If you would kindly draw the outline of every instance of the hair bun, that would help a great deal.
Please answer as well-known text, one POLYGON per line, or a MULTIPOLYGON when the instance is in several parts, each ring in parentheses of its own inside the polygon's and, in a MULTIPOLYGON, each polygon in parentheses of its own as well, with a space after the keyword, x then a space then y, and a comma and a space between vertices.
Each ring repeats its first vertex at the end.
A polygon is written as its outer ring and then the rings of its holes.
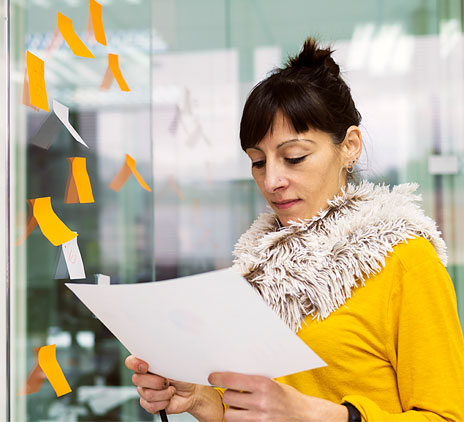
POLYGON ((336 77, 338 77, 340 73, 340 69, 331 56, 334 51, 329 48, 323 49, 318 47, 318 44, 316 40, 312 38, 307 38, 299 54, 288 59, 287 67, 307 67, 315 69, 322 67, 326 68, 336 77))

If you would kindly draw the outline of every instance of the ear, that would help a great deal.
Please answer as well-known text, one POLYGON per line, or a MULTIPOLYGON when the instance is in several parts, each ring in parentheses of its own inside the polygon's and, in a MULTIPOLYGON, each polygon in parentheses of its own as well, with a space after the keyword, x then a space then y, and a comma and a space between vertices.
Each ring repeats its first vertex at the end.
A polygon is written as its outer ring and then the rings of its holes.
POLYGON ((360 156, 362 152, 362 135, 360 130, 358 126, 352 125, 347 129, 345 137, 341 145, 344 163, 348 165, 350 163, 354 160, 358 161, 360 156))

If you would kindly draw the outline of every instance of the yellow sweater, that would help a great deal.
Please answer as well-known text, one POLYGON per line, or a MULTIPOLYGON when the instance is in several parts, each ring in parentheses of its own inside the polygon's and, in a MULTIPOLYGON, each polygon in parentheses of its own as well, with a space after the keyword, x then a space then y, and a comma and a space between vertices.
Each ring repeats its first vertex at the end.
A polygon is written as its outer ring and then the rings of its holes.
POLYGON ((347 401, 356 406, 361 413, 364 421, 373 422, 418 421, 464 421, 464 341, 457 313, 456 298, 452 282, 431 244, 423 238, 417 238, 398 245, 386 260, 385 269, 365 281, 365 285, 354 290, 350 299, 341 307, 324 320, 318 321, 308 317, 297 334, 326 362, 328 366, 279 378, 277 381, 293 386, 302 393, 340 403, 347 401))

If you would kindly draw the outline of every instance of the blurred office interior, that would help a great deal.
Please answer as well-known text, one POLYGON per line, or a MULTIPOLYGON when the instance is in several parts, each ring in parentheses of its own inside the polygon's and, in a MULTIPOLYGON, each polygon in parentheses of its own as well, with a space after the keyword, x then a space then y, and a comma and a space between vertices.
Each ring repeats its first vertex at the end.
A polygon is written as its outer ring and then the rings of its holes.
MULTIPOLYGON (((51 196, 54 210, 77 236, 87 278, 73 282, 94 283, 97 274, 109 275, 113 284, 136 283, 178 277, 231 266, 233 244, 266 207, 251 177, 249 160, 240 148, 238 132, 242 106, 250 89, 291 54, 298 52, 306 36, 313 36, 332 47, 361 114, 365 148, 360 165, 360 177, 390 185, 407 182, 417 182, 426 213, 437 221, 448 246, 449 261, 448 270, 456 288, 460 318, 464 324, 464 179, 462 168, 464 145, 464 79, 463 0, 323 0, 100 0, 108 46, 98 45, 89 27, 89 0, 4 0, 2 8, 0 58, 1 187, 0 210, 0 252, 1 300, 0 334, 10 353, 2 346, 0 370, 0 419, 16 421, 146 421, 159 420, 141 409, 124 360, 128 352, 64 285, 69 279, 57 278, 56 269, 60 247, 53 246, 37 227, 18 247, 15 242, 27 229, 28 199, 51 196), (67 130, 61 130, 48 150, 30 141, 50 114, 23 105, 27 50, 44 60, 48 101, 56 100, 69 107, 69 121, 85 141, 89 149, 76 142, 67 130), (34 348, 53 343, 57 344, 57 357, 73 392, 58 398, 48 382, 35 394, 18 395, 35 361, 34 348), (86 156, 95 203, 65 204, 68 169, 67 157, 86 156), (96 57, 92 59, 75 56, 57 33, 57 11, 72 19, 75 31, 96 57), (107 187, 124 162, 126 153, 135 159, 138 171, 153 191, 144 190, 132 176, 118 193, 107 187), (100 88, 106 70, 108 53, 119 54, 119 66, 131 91, 122 92, 115 81, 107 91, 100 88)), ((175 421, 193 421, 189 414, 169 417, 175 421)))

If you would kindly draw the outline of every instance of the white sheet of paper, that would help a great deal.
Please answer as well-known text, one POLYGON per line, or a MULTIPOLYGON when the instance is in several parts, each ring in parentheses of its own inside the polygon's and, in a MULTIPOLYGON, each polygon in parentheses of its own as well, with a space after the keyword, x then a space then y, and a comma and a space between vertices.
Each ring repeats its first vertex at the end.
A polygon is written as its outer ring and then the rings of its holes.
POLYGON ((53 110, 56 115, 74 138, 77 141, 83 145, 88 148, 88 146, 69 122, 69 108, 62 104, 56 100, 53 100, 53 110))
POLYGON ((279 318, 264 302, 255 290, 232 268, 165 281, 111 286, 66 283, 67 287, 89 308, 132 354, 149 363, 149 371, 172 379, 208 385, 207 378, 212 371, 229 371, 266 376, 272 378, 324 366, 324 362, 295 334, 279 318))
POLYGON ((68 278, 68 274, 70 279, 82 279, 86 278, 84 266, 80 252, 77 242, 77 237, 62 244, 61 249, 60 255, 55 276, 55 279, 59 279, 68 278))

